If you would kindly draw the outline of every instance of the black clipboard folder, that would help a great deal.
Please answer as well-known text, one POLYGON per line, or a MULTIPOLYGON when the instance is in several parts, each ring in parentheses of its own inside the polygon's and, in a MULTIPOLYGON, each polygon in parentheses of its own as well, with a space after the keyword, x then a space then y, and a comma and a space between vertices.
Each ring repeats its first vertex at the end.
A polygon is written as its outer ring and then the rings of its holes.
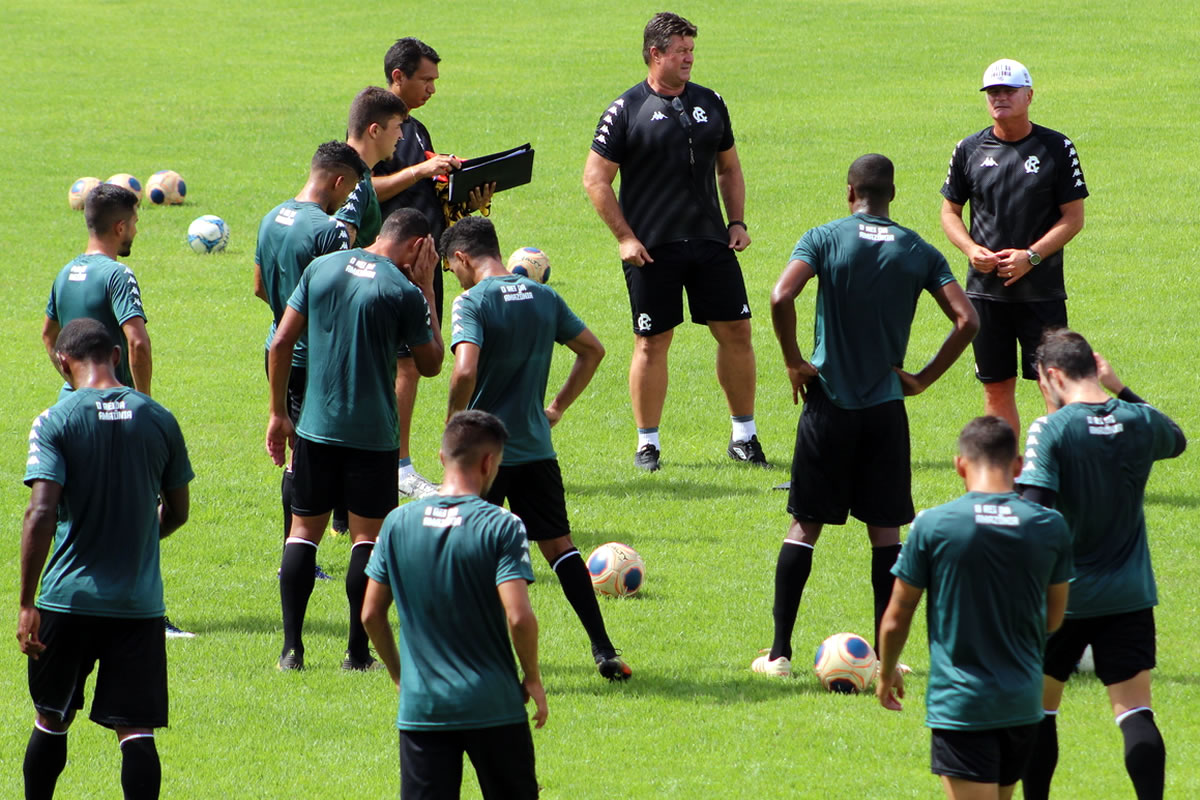
POLYGON ((464 160, 460 168, 449 174, 449 202, 468 202, 470 191, 476 187, 494 182, 496 186, 496 193, 531 182, 534 151, 529 142, 516 148, 485 156, 464 160))

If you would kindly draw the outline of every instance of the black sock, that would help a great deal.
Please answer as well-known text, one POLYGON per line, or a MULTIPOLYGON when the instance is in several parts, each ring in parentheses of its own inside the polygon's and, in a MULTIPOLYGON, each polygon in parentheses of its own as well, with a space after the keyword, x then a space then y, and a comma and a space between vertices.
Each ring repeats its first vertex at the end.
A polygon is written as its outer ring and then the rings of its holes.
POLYGON ((1033 751, 1022 778, 1024 796, 1025 800, 1048 800, 1051 781, 1057 764, 1059 750, 1056 726, 1057 713, 1046 713, 1038 727, 1033 751))
POLYGON ((127 737, 120 745, 122 756, 121 783, 125 800, 158 800, 161 781, 161 767, 153 735, 127 737))
POLYGON ((791 639, 802 595, 811 571, 814 551, 811 546, 786 539, 778 556, 775 574, 773 615, 774 623, 774 639, 769 656, 772 661, 782 656, 790 659, 792 654, 791 639))
POLYGON ((67 736, 65 732, 60 734, 50 733, 35 726, 31 734, 25 754, 23 768, 26 800, 40 800, 52 798, 57 779, 65 767, 67 758, 67 736))
POLYGON ((307 606, 315 581, 316 546, 308 542, 292 539, 285 545, 279 578, 284 634, 282 655, 293 649, 303 655, 302 630, 307 606))
POLYGON ((875 648, 878 654, 878 634, 883 615, 888 605, 894 584, 894 577, 891 571, 897 560, 901 551, 901 544, 872 548, 871 580, 874 598, 875 648))
POLYGON ((588 570, 578 550, 571 549, 559 557, 552 566, 560 582, 563 592, 586 631, 594 652, 601 651, 607 652, 613 649, 612 644, 608 636, 588 570))
POLYGON ((346 593, 350 611, 348 649, 349 655, 357 661, 364 662, 369 658, 369 639, 361 621, 361 616, 368 579, 365 570, 374 548, 374 543, 367 541, 356 544, 352 547, 345 582, 346 593))
POLYGON ((1164 742, 1154 720, 1153 712, 1147 707, 1126 714, 1119 724, 1124 738, 1125 766, 1134 786, 1138 800, 1161 800, 1164 792, 1166 752, 1164 742))
POLYGON ((284 468, 283 475, 281 481, 281 496, 283 511, 283 525, 284 545, 286 548, 286 540, 290 534, 292 519, 291 505, 292 491, 294 472, 289 468, 284 468))

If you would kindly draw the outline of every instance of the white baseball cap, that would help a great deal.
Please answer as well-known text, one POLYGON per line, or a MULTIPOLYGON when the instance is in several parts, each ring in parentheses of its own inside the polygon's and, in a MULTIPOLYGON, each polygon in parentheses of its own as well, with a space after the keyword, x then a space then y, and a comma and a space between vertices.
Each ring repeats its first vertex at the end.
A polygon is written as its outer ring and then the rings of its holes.
POLYGON ((982 91, 994 86, 1007 86, 1017 88, 1032 87, 1032 80, 1028 69, 1020 62, 1010 59, 1001 59, 988 66, 983 75, 981 90, 982 91))

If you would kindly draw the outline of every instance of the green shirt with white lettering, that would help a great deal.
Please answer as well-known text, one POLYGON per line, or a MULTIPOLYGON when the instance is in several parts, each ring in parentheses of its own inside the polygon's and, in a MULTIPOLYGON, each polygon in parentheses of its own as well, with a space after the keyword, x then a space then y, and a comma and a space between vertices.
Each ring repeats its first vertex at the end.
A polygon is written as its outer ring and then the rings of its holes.
POLYGON ((335 218, 355 226, 357 231, 354 241, 355 247, 367 247, 374 243, 381 229, 383 221, 381 207, 372 182, 371 171, 367 170, 362 176, 360 181, 343 206, 335 213, 335 218))

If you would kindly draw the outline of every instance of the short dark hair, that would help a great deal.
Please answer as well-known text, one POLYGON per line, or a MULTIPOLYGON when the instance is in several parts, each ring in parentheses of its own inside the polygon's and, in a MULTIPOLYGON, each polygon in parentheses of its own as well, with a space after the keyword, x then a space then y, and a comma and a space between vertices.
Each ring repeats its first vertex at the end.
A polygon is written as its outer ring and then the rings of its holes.
POLYGON ((643 58, 645 63, 649 65, 652 47, 664 51, 669 47, 671 36, 694 37, 698 34, 696 26, 686 19, 676 14, 669 12, 660 12, 652 17, 646 25, 644 31, 643 58))
POLYGON ((441 447, 444 458, 461 466, 469 466, 477 463, 482 456, 485 449, 502 450, 509 437, 506 425, 497 417, 483 410, 474 409, 457 412, 448 422, 443 434, 441 447))
POLYGON ((888 157, 878 154, 866 154, 855 160, 848 169, 847 182, 853 188, 856 195, 872 200, 890 200, 894 195, 894 165, 888 157))
POLYGON ((1082 335, 1066 328, 1053 328, 1044 332, 1036 354, 1036 360, 1039 371, 1051 368, 1059 369, 1065 376, 1073 380, 1080 380, 1096 376, 1097 368, 1093 351, 1090 345, 1082 335))
POLYGON ((325 142, 318 146, 312 159, 310 167, 312 171, 333 172, 348 170, 357 176, 363 174, 366 170, 366 165, 355 149, 343 141, 334 140, 325 142))
POLYGON ((431 228, 428 218, 421 212, 413 208, 402 208, 390 213, 383 223, 378 238, 394 241, 404 241, 413 237, 423 237, 431 234, 431 228))
POLYGON ((350 106, 348 125, 348 136, 357 138, 365 134, 371 123, 385 126, 391 118, 396 116, 405 117, 409 111, 404 101, 386 89, 369 85, 356 95, 350 106))
POLYGON ((89 231, 97 235, 104 235, 111 232, 117 222, 130 219, 134 215, 138 201, 138 196, 127 188, 113 184, 99 184, 87 196, 85 202, 85 221, 89 231))
POLYGON ((102 323, 92 318, 80 317, 69 322, 60 332, 55 343, 55 352, 79 361, 106 362, 112 357, 113 350, 116 344, 112 336, 102 323))
POLYGON ((500 258, 500 249, 497 234, 493 223, 486 217, 467 216, 443 232, 439 245, 443 258, 448 258, 456 251, 461 251, 474 258, 489 257, 500 258))
POLYGON ((422 59, 427 59, 437 65, 440 61, 440 57, 434 49, 422 41, 414 37, 405 37, 397 40, 388 50, 384 58, 385 82, 391 83, 393 72, 398 69, 407 77, 411 77, 416 71, 422 59))
POLYGON ((1018 455, 1016 434, 1008 422, 998 416, 981 416, 973 419, 963 429, 958 439, 959 454, 968 461, 985 463, 994 467, 1007 468, 1018 455))

